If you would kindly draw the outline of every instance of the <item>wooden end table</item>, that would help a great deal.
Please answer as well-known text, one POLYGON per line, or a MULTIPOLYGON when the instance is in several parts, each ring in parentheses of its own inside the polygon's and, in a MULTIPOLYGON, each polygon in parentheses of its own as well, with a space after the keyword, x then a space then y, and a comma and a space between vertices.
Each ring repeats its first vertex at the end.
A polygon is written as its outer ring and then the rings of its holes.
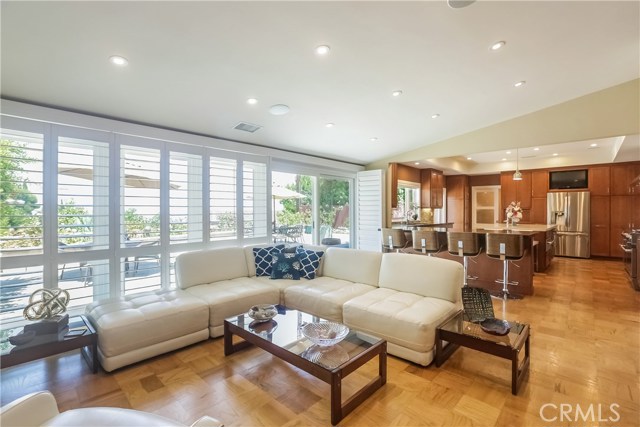
POLYGON ((492 335, 483 331, 479 324, 472 323, 464 320, 464 312, 460 311, 446 320, 436 328, 436 366, 440 367, 458 347, 462 346, 510 360, 512 364, 512 394, 515 396, 529 368, 530 362, 530 325, 510 321, 511 329, 507 335, 501 336, 492 335), (523 347, 525 351, 523 361, 519 364, 519 354, 523 347), (445 347, 444 342, 449 342, 445 347))
POLYGON ((22 327, 1 330, 5 337, 0 343, 0 368, 4 368, 73 350, 80 349, 82 355, 93 373, 97 373, 98 367, 97 348, 98 338, 97 333, 87 318, 83 315, 69 317, 69 326, 58 334, 52 334, 36 335, 33 340, 18 346, 12 345, 7 338, 22 332, 22 327))

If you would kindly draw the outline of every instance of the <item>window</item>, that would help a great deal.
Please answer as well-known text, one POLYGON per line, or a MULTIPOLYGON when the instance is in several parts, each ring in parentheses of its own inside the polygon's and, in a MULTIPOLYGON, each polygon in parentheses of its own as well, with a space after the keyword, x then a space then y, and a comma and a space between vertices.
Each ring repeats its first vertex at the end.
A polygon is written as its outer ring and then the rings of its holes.
POLYGON ((184 243, 203 242, 203 213, 202 156, 171 151, 170 156, 170 208, 169 231, 171 244, 184 243))
POLYGON ((57 208, 58 218, 58 252, 107 249, 109 245, 109 167, 108 144, 99 142, 60 137, 58 141, 58 204, 57 208))
POLYGON ((2 256, 43 254, 43 213, 42 206, 44 189, 43 164, 43 137, 39 134, 2 129, 0 143, 0 248, 2 256))
MULTIPOLYGON (((67 290, 71 298, 69 307, 72 313, 81 311, 83 306, 97 300, 153 290, 175 287, 174 257, 183 252, 230 244, 264 243, 272 230, 268 215, 273 201, 267 198, 271 163, 267 157, 116 133, 7 117, 3 116, 0 150, 0 292, 0 321, 18 321, 32 292, 42 288, 67 290)), ((330 215, 336 206, 329 206, 330 215)))
POLYGON ((264 163, 248 162, 246 160, 243 164, 243 234, 244 238, 267 237, 267 165, 264 163))
POLYGON ((122 247, 134 247, 142 241, 154 241, 159 242, 160 236, 160 150, 146 149, 135 147, 125 146, 121 148, 120 169, 121 205, 122 247))
POLYGON ((210 192, 209 196, 210 200, 210 237, 212 241, 233 239, 236 238, 237 221, 236 198, 237 200, 236 187, 236 173, 237 161, 233 159, 211 157, 209 166, 210 170, 210 192))
POLYGON ((420 209, 420 183, 405 181, 398 181, 397 204, 397 208, 393 209, 392 216, 392 221, 402 221, 419 219, 420 209))

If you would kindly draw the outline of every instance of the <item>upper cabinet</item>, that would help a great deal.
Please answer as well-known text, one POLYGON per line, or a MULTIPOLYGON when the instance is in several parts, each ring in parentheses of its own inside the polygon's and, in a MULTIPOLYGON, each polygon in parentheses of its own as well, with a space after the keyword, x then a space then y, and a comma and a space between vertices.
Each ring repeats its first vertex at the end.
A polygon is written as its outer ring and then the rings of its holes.
POLYGON ((421 169, 421 208, 443 208, 443 197, 444 177, 443 172, 435 169, 421 169))
POLYGON ((634 178, 640 175, 640 162, 633 162, 635 163, 617 164, 611 165, 611 195, 630 195, 630 185, 634 178))
POLYGON ((595 166, 588 169, 588 186, 592 196, 606 196, 610 195, 610 166, 595 166))
POLYGON ((519 202, 522 209, 527 210, 531 209, 532 201, 532 171, 520 171, 522 175, 522 180, 516 181, 513 180, 513 171, 509 172, 501 172, 501 188, 503 208, 506 208, 512 201, 519 202))
POLYGON ((532 184, 532 194, 531 194, 533 198, 545 198, 546 200, 549 184, 549 175, 547 170, 531 170, 532 184))

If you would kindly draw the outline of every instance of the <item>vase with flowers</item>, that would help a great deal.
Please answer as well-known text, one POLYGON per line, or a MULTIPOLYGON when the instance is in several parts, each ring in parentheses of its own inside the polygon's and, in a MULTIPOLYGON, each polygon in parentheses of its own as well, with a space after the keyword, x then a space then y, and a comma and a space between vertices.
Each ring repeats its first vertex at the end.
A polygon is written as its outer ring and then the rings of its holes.
POLYGON ((512 201, 509 205, 505 210, 506 216, 506 224, 508 228, 509 224, 516 225, 521 220, 523 216, 522 209, 519 202, 512 201))

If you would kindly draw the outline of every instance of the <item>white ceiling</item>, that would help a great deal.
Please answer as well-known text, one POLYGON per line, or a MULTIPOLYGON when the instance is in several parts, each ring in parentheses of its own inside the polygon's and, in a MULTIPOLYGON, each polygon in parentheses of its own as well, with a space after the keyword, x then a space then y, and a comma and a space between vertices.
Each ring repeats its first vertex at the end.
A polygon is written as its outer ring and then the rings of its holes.
POLYGON ((571 2, 478 1, 463 9, 452 9, 443 1, 413 2, 6 2, 1 3, 1 93, 4 98, 41 104, 364 164, 516 117, 640 77, 640 3, 599 1, 571 2), (240 120, 264 126, 253 134, 232 129, 240 120), (279 102, 291 106, 291 112, 283 116, 269 115, 268 107, 279 102), (106 60, 115 53, 129 58, 129 66, 118 69, 106 60), (315 56, 314 47, 323 44, 332 46, 327 57, 315 56), (496 53, 489 50, 490 44, 503 39, 508 44, 496 53), (260 100, 253 106, 246 103, 249 96, 260 100), (526 80, 524 87, 514 88, 514 82, 526 80), (393 90, 403 90, 402 96, 392 97, 393 90), (336 123, 334 128, 325 128, 327 122, 336 123))
POLYGON ((468 153, 464 155, 433 159, 417 159, 413 162, 406 162, 402 164, 421 169, 428 168, 436 168, 444 171, 446 175, 465 174, 471 175, 494 174, 503 171, 538 169, 543 168, 559 168, 571 166, 626 162, 640 160, 640 134, 617 137, 531 147, 478 153, 468 153))

